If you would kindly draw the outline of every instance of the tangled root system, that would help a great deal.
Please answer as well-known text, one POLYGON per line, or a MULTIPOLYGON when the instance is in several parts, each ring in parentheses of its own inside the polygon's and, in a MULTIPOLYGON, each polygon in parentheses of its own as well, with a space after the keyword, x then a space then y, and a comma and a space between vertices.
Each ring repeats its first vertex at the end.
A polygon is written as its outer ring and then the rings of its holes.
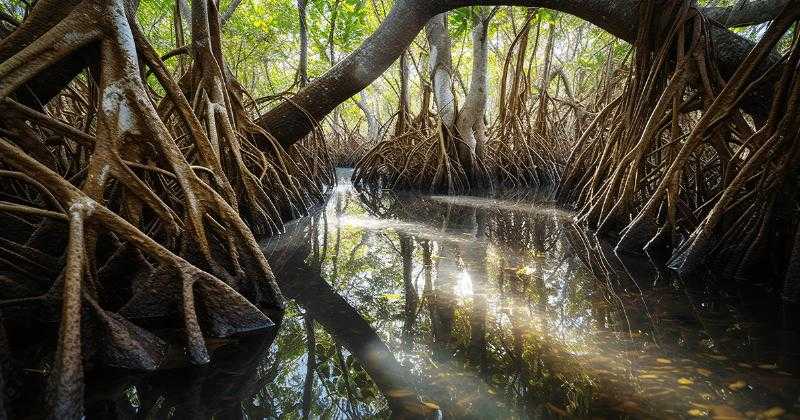
POLYGON ((273 326, 267 313, 283 309, 283 299, 255 235, 280 233, 285 220, 304 214, 307 208, 323 199, 324 190, 334 182, 330 158, 315 147, 322 141, 319 132, 288 152, 255 124, 244 104, 247 94, 228 70, 222 57, 216 1, 192 1, 192 45, 179 45, 173 56, 191 52, 191 64, 176 79, 137 27, 134 4, 121 0, 40 0, 21 24, 0 42, 0 179, 0 221, 10 228, 0 234, 0 306, 5 322, 26 324, 59 322, 55 349, 48 355, 33 355, 24 351, 26 341, 43 337, 11 336, 14 348, 3 342, 17 369, 52 361, 47 398, 51 417, 81 418, 84 366, 98 363, 117 367, 152 370, 160 367, 176 347, 190 363, 203 364, 211 360, 205 340, 273 326), (79 76, 61 93, 30 89, 43 86, 77 59, 79 76), (149 319, 178 329, 182 338, 173 344, 156 334, 149 319), (269 140, 256 144, 255 135, 269 140))

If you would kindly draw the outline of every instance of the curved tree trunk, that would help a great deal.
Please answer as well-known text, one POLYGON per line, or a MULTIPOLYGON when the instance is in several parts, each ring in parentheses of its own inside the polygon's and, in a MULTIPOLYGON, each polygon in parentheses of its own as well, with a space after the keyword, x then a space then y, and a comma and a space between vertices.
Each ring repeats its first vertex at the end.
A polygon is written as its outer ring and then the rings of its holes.
POLYGON ((473 41, 473 64, 469 92, 466 98, 465 103, 459 113, 457 127, 463 139, 472 149, 479 160, 483 159, 483 147, 486 141, 486 129, 484 119, 487 100, 488 45, 488 25, 494 13, 485 7, 480 7, 476 16, 472 35, 473 41))
MULTIPOLYGON (((386 70, 410 44, 429 19, 438 14, 455 8, 472 5, 511 5, 548 8, 568 13, 588 21, 617 37, 631 43, 635 41, 639 23, 639 1, 633 0, 397 0, 380 26, 361 46, 324 75, 295 95, 261 117, 256 123, 277 138, 283 146, 291 145, 310 131, 314 123, 320 121, 338 105, 366 87, 386 70)), ((716 46, 718 65, 723 77, 730 77, 752 48, 754 43, 731 32, 720 24, 713 24, 708 27, 716 46)), ((769 75, 743 100, 742 105, 749 113, 761 117, 767 114, 774 84, 777 79, 777 75, 769 75)), ((755 74, 764 74, 778 58, 771 58, 759 66, 755 74)))
POLYGON ((709 7, 704 9, 704 14, 708 17, 727 27, 740 27, 760 24, 772 20, 785 7, 789 0, 751 0, 747 1, 737 1, 734 6, 722 7, 709 7))
POLYGON ((456 115, 456 100, 453 88, 452 45, 448 29, 446 12, 433 17, 426 25, 426 33, 430 48, 429 63, 433 88, 434 98, 438 114, 444 126, 452 132, 455 125, 456 115))
POLYGON ((365 93, 362 93, 356 102, 357 105, 364 115, 367 123, 367 140, 371 145, 378 140, 380 128, 380 123, 376 114, 370 107, 368 99, 365 93))

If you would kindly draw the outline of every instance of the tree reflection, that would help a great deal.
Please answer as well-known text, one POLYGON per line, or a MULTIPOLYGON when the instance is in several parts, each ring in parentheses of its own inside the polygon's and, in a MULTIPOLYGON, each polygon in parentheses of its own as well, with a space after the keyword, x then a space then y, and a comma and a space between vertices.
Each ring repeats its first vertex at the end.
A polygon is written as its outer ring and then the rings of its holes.
MULTIPOLYGON (((449 415, 482 417, 489 413, 523 417, 604 413, 611 415, 650 415, 690 403, 692 392, 680 393, 676 386, 698 373, 672 367, 668 379, 677 385, 657 390, 685 397, 669 404, 640 392, 640 386, 652 390, 650 370, 679 353, 691 361, 700 352, 720 352, 709 344, 738 340, 722 329, 729 327, 731 314, 719 311, 730 307, 692 291, 671 289, 676 282, 645 259, 617 256, 606 243, 576 226, 563 211, 521 197, 488 199, 468 197, 409 197, 375 192, 364 206, 376 219, 397 221, 392 225, 379 225, 380 232, 392 231, 406 242, 409 235, 424 248, 416 258, 425 278, 421 301, 426 310, 419 313, 416 338, 426 346, 419 350, 435 356, 427 363, 415 364, 425 379, 420 392, 438 402, 449 415), (644 380, 625 380, 626 376, 644 380)), ((403 337, 408 336, 408 310, 404 311, 403 337)), ((414 355, 404 357, 418 362, 414 355)), ((724 386, 725 379, 714 378, 724 386)))
POLYGON ((601 416, 610 417, 680 417, 698 404, 697 395, 706 395, 702 403, 709 414, 752 411, 757 414, 771 406, 788 407, 800 390, 790 366, 797 339, 788 316, 784 332, 763 329, 777 309, 748 303, 736 295, 722 297, 688 287, 644 259, 618 255, 601 239, 573 224, 570 215, 535 197, 462 197, 404 196, 375 190, 364 196, 341 186, 322 212, 290 225, 286 234, 270 241, 264 248, 285 295, 292 300, 277 336, 251 348, 244 343, 224 351, 241 350, 244 355, 231 355, 225 371, 181 381, 141 377, 110 387, 109 396, 91 404, 95 413, 143 416, 143 408, 163 416, 303 418, 435 417, 439 412, 454 418, 536 418, 601 416), (759 391, 758 397, 729 387, 740 382, 759 391))
POLYGON ((413 264, 414 244, 413 240, 409 235, 402 233, 398 233, 400 245, 400 252, 402 260, 403 284, 404 295, 403 338, 403 343, 405 351, 410 351, 413 347, 413 335, 415 327, 417 307, 418 309, 419 299, 413 276, 413 264))
MULTIPOLYGON (((367 373, 373 384, 363 382, 358 390, 362 400, 376 397, 369 387, 376 386, 385 398, 392 413, 399 417, 425 417, 433 414, 434 409, 422 403, 411 383, 408 371, 399 364, 392 353, 367 320, 340 295, 321 275, 326 270, 333 280, 338 274, 341 249, 339 245, 344 241, 338 224, 332 234, 337 238, 331 250, 324 246, 330 232, 323 232, 320 241, 319 226, 313 219, 293 227, 292 231, 268 247, 270 258, 280 262, 274 265, 281 288, 287 297, 296 301, 305 312, 305 316, 313 318, 334 341, 331 356, 319 354, 319 358, 334 361, 326 366, 336 366, 339 376, 328 393, 329 397, 346 401, 344 412, 350 417, 359 416, 359 408, 353 406, 355 391, 351 382, 358 382, 355 377, 366 379, 367 373), (340 348, 345 347, 352 357, 345 357, 340 348)), ((306 356, 307 360, 315 353, 308 349, 306 356)), ((346 275, 349 267, 340 267, 346 275)))
POLYGON ((277 328, 267 333, 244 337, 215 350, 212 364, 201 368, 183 368, 158 372, 153 374, 129 375, 120 375, 121 371, 105 371, 90 379, 88 386, 95 391, 89 394, 93 397, 86 402, 86 418, 176 418, 197 419, 214 417, 236 419, 271 416, 274 412, 268 401, 257 397, 260 390, 275 379, 275 365, 268 362, 270 348, 276 335, 277 328))
MULTIPOLYGON (((606 242, 572 223, 571 215, 536 198, 404 196, 376 190, 364 195, 340 186, 324 210, 287 226, 287 233, 265 243, 264 251, 290 304, 276 329, 209 344, 214 349, 212 365, 200 368, 181 367, 156 373, 102 372, 87 381, 92 399, 86 403, 88 418, 370 418, 374 417, 431 418, 441 414, 455 418, 534 418, 602 416, 611 417, 680 417, 700 404, 711 415, 735 412, 759 415, 774 406, 789 410, 799 392, 796 317, 769 303, 735 294, 712 294, 654 267, 645 259, 617 255, 606 242)), ((45 384, 33 372, 21 379, 3 375, 11 381, 45 384)))

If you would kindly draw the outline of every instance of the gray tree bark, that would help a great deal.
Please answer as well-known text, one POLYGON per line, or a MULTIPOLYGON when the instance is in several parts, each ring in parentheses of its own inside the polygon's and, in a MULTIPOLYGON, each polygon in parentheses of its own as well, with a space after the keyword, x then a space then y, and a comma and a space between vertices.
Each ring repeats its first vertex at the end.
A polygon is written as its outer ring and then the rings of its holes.
POLYGON ((472 149, 479 159, 483 159, 483 152, 486 141, 485 113, 488 94, 488 25, 494 13, 488 8, 480 7, 476 16, 472 33, 473 45, 473 64, 469 90, 464 104, 459 113, 457 127, 463 139, 472 149))
POLYGON ((438 114, 445 126, 451 130, 455 127, 456 110, 455 99, 453 88, 452 45, 448 30, 447 19, 447 13, 442 13, 433 17, 426 25, 426 34, 430 46, 429 55, 429 64, 435 101, 438 114))
POLYGON ((370 108, 368 99, 366 94, 362 92, 357 101, 355 102, 364 115, 367 123, 367 140, 372 144, 379 138, 380 124, 376 113, 370 108))
POLYGON ((178 7, 182 20, 185 25, 190 28, 192 25, 192 15, 191 8, 187 0, 177 0, 178 7))

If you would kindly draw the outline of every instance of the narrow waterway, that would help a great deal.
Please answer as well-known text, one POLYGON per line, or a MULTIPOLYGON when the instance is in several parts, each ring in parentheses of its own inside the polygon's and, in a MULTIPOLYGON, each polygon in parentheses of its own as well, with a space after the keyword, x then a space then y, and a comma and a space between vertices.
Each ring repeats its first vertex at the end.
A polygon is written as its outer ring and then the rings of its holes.
POLYGON ((116 402, 131 404, 133 413, 157 405, 156 416, 195 418, 388 418, 547 418, 570 417, 605 418, 799 418, 798 345, 793 317, 777 304, 749 291, 707 293, 706 281, 687 284, 653 268, 644 259, 618 259, 606 245, 572 224, 570 213, 532 197, 495 198, 426 196, 366 195, 351 187, 348 171, 339 170, 339 184, 324 209, 289 226, 287 233, 263 244, 289 305, 278 330, 219 347, 211 366, 139 378, 117 386, 116 402))

